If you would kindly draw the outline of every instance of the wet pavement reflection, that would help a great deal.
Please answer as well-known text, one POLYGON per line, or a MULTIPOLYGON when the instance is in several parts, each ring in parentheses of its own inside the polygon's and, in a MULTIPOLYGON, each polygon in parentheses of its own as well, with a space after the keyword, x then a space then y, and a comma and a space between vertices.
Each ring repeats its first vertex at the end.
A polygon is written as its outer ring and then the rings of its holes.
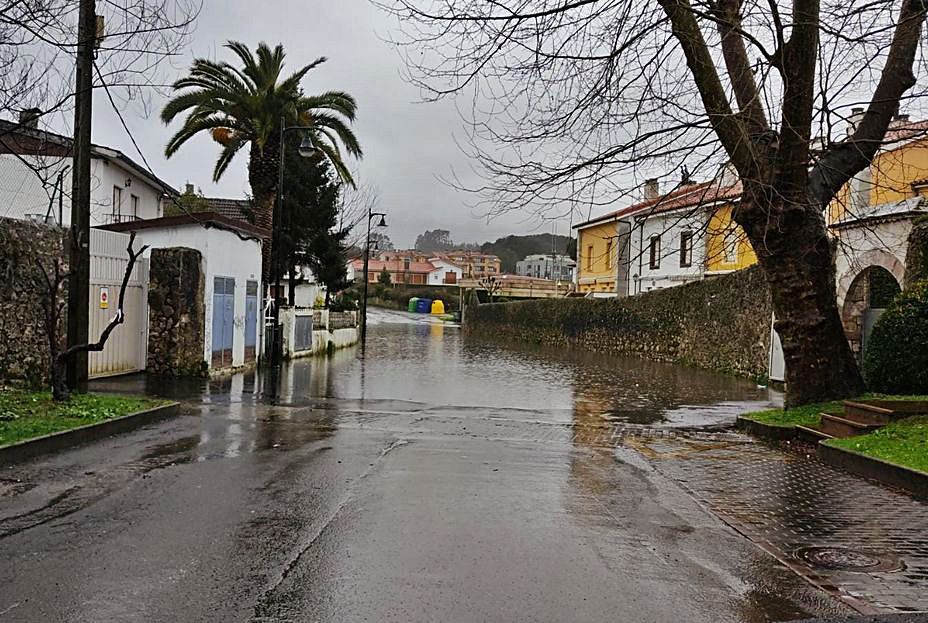
MULTIPOLYGON (((825 502, 810 506, 808 496, 832 493, 803 482, 819 472, 789 472, 795 461, 729 430, 738 412, 780 402, 781 395, 740 379, 684 367, 547 348, 464 339, 459 328, 396 312, 375 311, 365 353, 354 347, 326 357, 291 362, 275 374, 254 370, 202 381, 169 381, 138 376, 96 381, 94 389, 162 396, 183 401, 186 415, 119 437, 0 472, 0 586, 0 616, 3 620, 442 621, 784 621, 853 611, 803 580, 782 550, 811 543, 796 526, 818 526, 806 534, 837 542, 853 530, 828 520, 825 502), (798 536, 775 547, 764 526, 790 529, 798 536), (729 529, 719 518, 763 546, 762 550, 729 529)), ((872 590, 859 601, 887 608, 904 604, 872 590)), ((816 577, 840 593, 848 577, 834 574, 816 577)), ((893 498, 900 512, 924 512, 893 498)), ((859 579, 845 593, 864 590, 859 579)))

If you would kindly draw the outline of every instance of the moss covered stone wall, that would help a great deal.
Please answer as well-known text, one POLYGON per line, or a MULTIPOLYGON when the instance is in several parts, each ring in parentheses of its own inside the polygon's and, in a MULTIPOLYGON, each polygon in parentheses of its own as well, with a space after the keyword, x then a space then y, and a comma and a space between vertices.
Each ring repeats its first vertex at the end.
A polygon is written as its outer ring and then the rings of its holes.
POLYGON ((194 249, 178 247, 174 248, 153 249, 151 253, 148 302, 149 306, 149 331, 147 369, 149 373, 161 376, 181 377, 186 376, 204 376, 208 370, 204 354, 205 319, 204 298, 204 279, 201 253, 194 249))
POLYGON ((654 360, 684 363, 704 368, 753 377, 763 377, 767 375, 771 316, 772 310, 768 288, 760 270, 756 267, 722 276, 620 299, 588 299, 584 298, 552 299, 467 306, 465 314, 465 331, 468 335, 517 340, 616 354, 638 356, 654 360))
MULTIPOLYGON (((0 381, 24 381, 33 386, 39 386, 49 378, 49 350, 43 321, 44 313, 41 301, 44 279, 39 263, 52 275, 53 269, 52 262, 56 259, 62 261, 62 272, 67 270, 64 255, 65 230, 59 227, 0 217, 0 381)), ((67 285, 63 284, 59 294, 59 302, 66 301, 67 285)), ((59 327, 59 334, 63 335, 63 327, 59 327)), ((66 321, 62 311, 62 324, 66 321)))

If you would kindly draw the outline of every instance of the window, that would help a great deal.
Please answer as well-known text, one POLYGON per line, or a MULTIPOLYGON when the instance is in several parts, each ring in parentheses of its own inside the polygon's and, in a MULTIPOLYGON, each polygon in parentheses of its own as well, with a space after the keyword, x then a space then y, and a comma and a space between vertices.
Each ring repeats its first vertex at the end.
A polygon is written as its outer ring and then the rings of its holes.
POLYGON ((692 264, 693 238, 693 232, 689 231, 685 231, 681 233, 680 242, 680 267, 690 267, 692 264))
POLYGON ((606 244, 606 250, 605 254, 606 256, 606 266, 607 270, 612 268, 612 255, 613 241, 609 239, 606 244))
POLYGON ((129 215, 132 220, 138 220, 139 216, 139 197, 135 195, 130 195, 130 215, 129 215))
POLYGON ((660 235, 655 235, 650 238, 650 269, 660 269, 661 239, 660 235))
POLYGON ((593 251, 593 247, 591 244, 587 249, 587 258, 586 256, 587 265, 586 267, 588 271, 592 271, 593 251))
POLYGON ((122 221, 121 214, 122 216, 122 188, 117 186, 113 186, 112 211, 112 222, 117 223, 122 221))
POLYGON ((724 258, 726 263, 736 263, 738 260, 738 254, 739 236, 736 228, 733 227, 728 230, 725 233, 723 241, 724 249, 724 258))

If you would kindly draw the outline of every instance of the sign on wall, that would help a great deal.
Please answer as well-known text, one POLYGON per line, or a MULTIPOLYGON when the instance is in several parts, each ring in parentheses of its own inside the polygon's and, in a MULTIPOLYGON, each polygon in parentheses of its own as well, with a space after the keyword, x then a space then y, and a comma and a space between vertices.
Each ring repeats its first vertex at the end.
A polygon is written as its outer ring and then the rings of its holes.
POLYGON ((109 287, 100 287, 99 292, 99 309, 108 309, 109 305, 109 287))

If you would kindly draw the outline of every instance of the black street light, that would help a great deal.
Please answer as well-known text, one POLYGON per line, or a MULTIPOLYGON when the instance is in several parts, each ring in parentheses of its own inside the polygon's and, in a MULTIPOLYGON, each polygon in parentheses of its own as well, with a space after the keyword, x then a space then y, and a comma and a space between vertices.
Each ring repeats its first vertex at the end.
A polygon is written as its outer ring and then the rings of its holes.
MULTIPOLYGON (((271 339, 266 341, 266 354, 272 365, 276 367, 280 365, 282 358, 282 336, 280 326, 281 288, 280 253, 281 221, 283 210, 283 192, 285 161, 285 136, 287 132, 315 130, 312 126, 286 126, 281 118, 281 127, 279 141, 279 175, 276 200, 273 212, 272 245, 271 260, 271 281, 274 285, 273 304, 273 322, 271 339)), ((314 145, 310 135, 305 134, 298 148, 299 155, 306 158, 315 156, 318 152, 314 145)))
POLYGON ((369 276, 368 272, 369 268, 370 245, 371 223, 374 217, 380 216, 380 221, 377 226, 382 228, 386 228, 385 213, 373 212, 368 208, 367 229, 364 260, 363 271, 363 277, 364 281, 362 305, 361 318, 361 341, 362 351, 366 345, 367 307, 369 276))

